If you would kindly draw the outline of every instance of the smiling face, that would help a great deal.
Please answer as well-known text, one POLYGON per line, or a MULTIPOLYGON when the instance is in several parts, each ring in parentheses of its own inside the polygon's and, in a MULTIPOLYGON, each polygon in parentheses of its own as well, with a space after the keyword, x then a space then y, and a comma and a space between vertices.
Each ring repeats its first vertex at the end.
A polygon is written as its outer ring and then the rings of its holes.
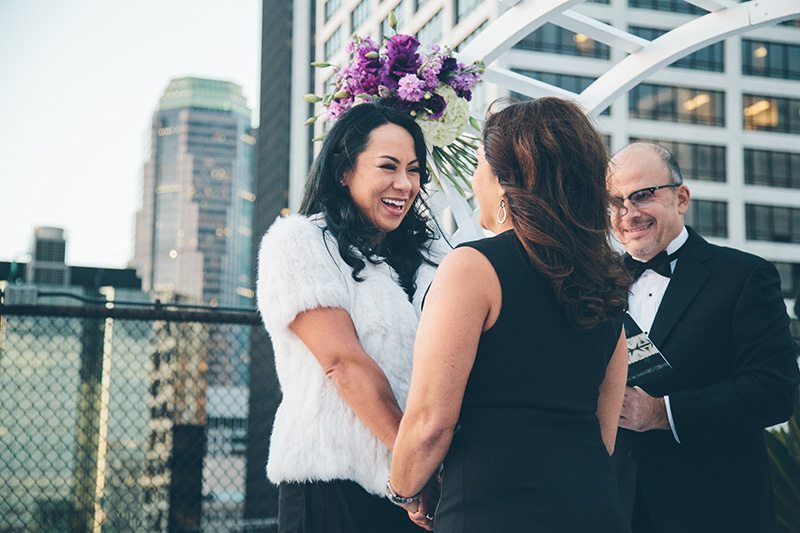
MULTIPOLYGON (((644 207, 637 207, 628 200, 624 201, 624 208, 611 210, 611 223, 615 235, 631 256, 642 261, 647 261, 666 248, 680 233, 684 224, 683 217, 688 209, 690 196, 688 188, 684 184, 674 188, 665 188, 657 190, 650 204, 644 207)), ((670 183, 670 175, 667 165, 656 152, 645 147, 634 146, 624 150, 615 156, 610 165, 609 187, 611 196, 618 199, 627 197, 634 192, 645 188, 665 185, 670 183)))
POLYGON ((353 201, 363 215, 385 234, 397 229, 411 207, 420 190, 421 169, 417 159, 413 138, 405 129, 391 122, 378 127, 371 132, 366 148, 358 155, 355 166, 343 177, 344 186, 348 188, 353 201))

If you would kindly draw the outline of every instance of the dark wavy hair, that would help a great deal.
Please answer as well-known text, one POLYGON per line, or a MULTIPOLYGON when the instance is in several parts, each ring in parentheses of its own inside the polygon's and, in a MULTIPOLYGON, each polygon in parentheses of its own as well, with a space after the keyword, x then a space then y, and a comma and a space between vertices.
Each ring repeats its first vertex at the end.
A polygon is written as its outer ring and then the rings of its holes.
POLYGON ((418 124, 408 115, 377 102, 360 104, 343 113, 332 126, 311 169, 300 210, 303 215, 323 214, 327 229, 336 239, 340 256, 353 269, 351 275, 356 282, 364 281, 359 275, 366 265, 365 260, 375 264, 386 262, 397 272, 402 287, 411 300, 415 289, 414 277, 422 262, 434 265, 423 252, 428 249, 434 234, 427 224, 421 194, 429 180, 426 170, 426 147, 423 134, 418 124), (355 167, 358 156, 367 148, 372 130, 386 124, 395 124, 406 130, 413 138, 416 156, 420 167, 420 192, 397 229, 385 235, 361 212, 352 200, 349 189, 341 185, 340 181, 346 173, 355 167))
POLYGON ((575 324, 588 328, 622 314, 627 307, 627 293, 631 280, 609 242, 610 224, 608 213, 610 198, 606 185, 608 155, 599 133, 578 105, 560 98, 546 97, 523 102, 505 99, 492 103, 482 132, 485 157, 506 193, 510 217, 516 234, 534 265, 550 282, 557 298, 575 324))

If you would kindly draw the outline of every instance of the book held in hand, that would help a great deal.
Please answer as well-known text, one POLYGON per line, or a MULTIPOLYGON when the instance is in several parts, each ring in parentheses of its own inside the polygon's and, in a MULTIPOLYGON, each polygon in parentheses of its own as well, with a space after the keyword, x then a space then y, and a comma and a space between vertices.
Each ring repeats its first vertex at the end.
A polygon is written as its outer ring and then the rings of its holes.
POLYGON ((643 385, 654 378, 663 376, 672 370, 670 364, 630 315, 626 312, 623 323, 625 331, 628 357, 628 374, 627 385, 632 387, 643 385))

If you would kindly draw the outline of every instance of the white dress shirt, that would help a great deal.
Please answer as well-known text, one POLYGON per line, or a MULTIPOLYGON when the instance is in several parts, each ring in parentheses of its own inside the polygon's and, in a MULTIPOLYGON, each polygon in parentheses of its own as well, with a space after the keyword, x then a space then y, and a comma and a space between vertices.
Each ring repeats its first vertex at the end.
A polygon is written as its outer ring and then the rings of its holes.
MULTIPOLYGON (((671 278, 666 277, 648 269, 635 281, 631 287, 628 300, 629 306, 628 312, 647 336, 654 322, 655 317, 671 278)), ((684 226, 679 235, 667 246, 666 251, 668 255, 677 251, 688 240, 688 231, 684 226)), ((674 424, 670 407, 669 396, 664 397, 669 422, 674 438, 680 443, 674 424)), ((674 272, 679 257, 670 263, 671 272, 674 272)))

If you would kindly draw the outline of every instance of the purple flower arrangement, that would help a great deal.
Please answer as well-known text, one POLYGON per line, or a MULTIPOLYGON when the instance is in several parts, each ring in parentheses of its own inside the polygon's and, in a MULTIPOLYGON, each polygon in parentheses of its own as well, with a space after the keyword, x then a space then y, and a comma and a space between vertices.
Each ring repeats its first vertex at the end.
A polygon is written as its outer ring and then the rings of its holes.
MULTIPOLYGON (((312 103, 322 103, 325 111, 307 120, 308 125, 324 115, 326 120, 335 120, 344 112, 359 103, 378 99, 413 116, 423 129, 434 163, 463 194, 463 185, 470 186, 469 176, 476 163, 474 153, 475 139, 462 135, 466 124, 471 121, 476 130, 476 122, 470 118, 468 102, 485 68, 480 61, 467 66, 457 60, 449 48, 436 46, 423 51, 416 37, 404 34, 395 34, 384 41, 381 47, 370 37, 353 36, 346 49, 351 58, 341 67, 324 62, 311 63, 317 68, 333 67, 335 71, 334 90, 322 96, 306 95, 304 99, 312 103), (460 179, 454 181, 453 174, 460 179)), ((437 182, 436 169, 430 168, 437 182)))
MULTIPOLYGON (((459 98, 469 101, 484 69, 480 62, 468 66, 457 61, 449 49, 435 46, 425 53, 421 50, 419 41, 413 35, 395 34, 387 39, 381 49, 371 37, 354 36, 346 48, 351 58, 343 67, 336 67, 335 88, 333 92, 322 97, 308 95, 305 100, 313 102, 323 102, 327 118, 333 120, 361 100, 381 99, 413 116, 433 120, 442 119, 448 104, 438 90, 444 85, 451 87, 459 98)), ((329 67, 329 63, 313 63, 319 67, 329 67)))

